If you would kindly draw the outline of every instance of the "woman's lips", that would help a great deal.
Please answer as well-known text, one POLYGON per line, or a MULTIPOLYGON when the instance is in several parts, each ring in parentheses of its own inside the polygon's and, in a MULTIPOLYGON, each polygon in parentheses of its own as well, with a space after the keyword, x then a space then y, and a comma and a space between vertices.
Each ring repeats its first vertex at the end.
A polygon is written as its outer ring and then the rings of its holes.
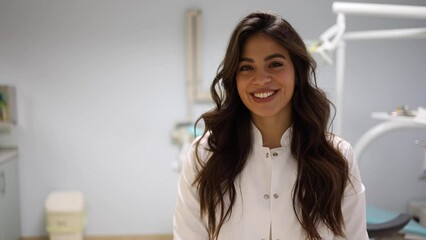
POLYGON ((260 92, 252 93, 251 94, 256 102, 266 102, 271 100, 275 95, 278 91, 279 90, 267 90, 269 91, 264 91, 260 92))

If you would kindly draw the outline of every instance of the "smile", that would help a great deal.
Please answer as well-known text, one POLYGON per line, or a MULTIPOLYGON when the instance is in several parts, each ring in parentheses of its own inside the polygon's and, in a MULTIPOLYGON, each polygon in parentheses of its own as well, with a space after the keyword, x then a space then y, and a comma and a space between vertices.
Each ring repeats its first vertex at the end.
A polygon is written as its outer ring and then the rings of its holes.
POLYGON ((270 92, 255 93, 251 94, 255 97, 261 99, 267 98, 271 96, 277 92, 278 91, 268 91, 270 92))

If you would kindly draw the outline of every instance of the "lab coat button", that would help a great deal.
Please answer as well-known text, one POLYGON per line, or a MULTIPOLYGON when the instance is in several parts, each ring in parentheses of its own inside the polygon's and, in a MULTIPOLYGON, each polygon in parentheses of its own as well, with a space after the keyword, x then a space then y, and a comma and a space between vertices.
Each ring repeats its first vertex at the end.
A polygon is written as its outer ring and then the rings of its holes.
POLYGON ((279 195, 275 193, 273 196, 275 199, 279 198, 279 195))
POLYGON ((278 156, 278 154, 279 153, 275 152, 273 154, 274 157, 278 156))
POLYGON ((269 153, 266 153, 266 158, 269 158, 269 153))
POLYGON ((269 195, 268 194, 264 194, 264 198, 265 200, 269 199, 269 195))

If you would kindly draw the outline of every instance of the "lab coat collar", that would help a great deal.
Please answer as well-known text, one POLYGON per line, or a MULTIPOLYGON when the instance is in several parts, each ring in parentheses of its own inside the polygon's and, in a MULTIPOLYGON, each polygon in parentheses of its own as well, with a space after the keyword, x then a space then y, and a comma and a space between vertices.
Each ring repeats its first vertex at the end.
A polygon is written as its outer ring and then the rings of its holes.
MULTIPOLYGON (((263 141, 262 136, 260 130, 256 127, 254 123, 252 121, 252 130, 254 142, 254 146, 264 147, 263 146, 263 141)), ((291 142, 292 130, 292 124, 283 134, 280 141, 282 147, 289 147, 291 142)))

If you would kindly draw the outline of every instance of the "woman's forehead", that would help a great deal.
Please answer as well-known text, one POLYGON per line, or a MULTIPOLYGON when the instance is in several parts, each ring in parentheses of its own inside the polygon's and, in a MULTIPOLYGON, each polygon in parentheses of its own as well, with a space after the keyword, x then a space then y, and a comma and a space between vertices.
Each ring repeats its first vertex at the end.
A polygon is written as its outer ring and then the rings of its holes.
POLYGON ((289 55, 287 48, 273 38, 267 35, 262 33, 257 33, 259 34, 254 34, 247 38, 243 45, 241 49, 241 57, 247 56, 250 55, 269 55, 273 54, 280 53, 286 56, 290 56, 289 55))

